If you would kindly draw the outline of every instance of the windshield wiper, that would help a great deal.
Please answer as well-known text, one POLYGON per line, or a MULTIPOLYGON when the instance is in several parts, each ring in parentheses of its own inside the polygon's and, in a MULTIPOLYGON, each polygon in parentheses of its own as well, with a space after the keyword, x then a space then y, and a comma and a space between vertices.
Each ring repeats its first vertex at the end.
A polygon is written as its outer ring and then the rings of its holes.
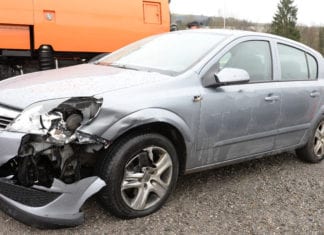
POLYGON ((99 62, 95 64, 109 66, 119 68, 125 69, 138 71, 140 69, 138 69, 134 67, 128 66, 130 65, 123 64, 111 63, 99 62))

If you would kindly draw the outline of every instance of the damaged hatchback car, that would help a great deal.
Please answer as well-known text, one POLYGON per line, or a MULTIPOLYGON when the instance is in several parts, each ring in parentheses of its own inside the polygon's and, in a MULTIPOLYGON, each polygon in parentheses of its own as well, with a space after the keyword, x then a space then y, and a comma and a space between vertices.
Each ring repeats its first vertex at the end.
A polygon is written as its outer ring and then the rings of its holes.
POLYGON ((126 219, 145 216, 158 210, 166 201, 176 184, 179 175, 226 165, 281 152, 295 150, 303 160, 314 163, 322 161, 324 154, 324 68, 322 55, 302 44, 277 36, 251 32, 219 30, 195 30, 174 32, 151 37, 129 45, 92 63, 54 70, 23 75, 0 82, 0 206, 5 212, 24 223, 34 226, 52 228, 75 226, 83 222, 84 216, 80 209, 86 200, 96 193, 102 205, 113 215, 126 219))

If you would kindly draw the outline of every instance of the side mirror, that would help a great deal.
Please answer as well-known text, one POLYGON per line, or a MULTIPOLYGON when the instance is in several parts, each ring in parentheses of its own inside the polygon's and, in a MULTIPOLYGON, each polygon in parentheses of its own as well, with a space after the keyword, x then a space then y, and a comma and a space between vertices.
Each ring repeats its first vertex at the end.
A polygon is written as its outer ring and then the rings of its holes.
POLYGON ((213 76, 215 77, 210 76, 205 78, 203 81, 203 86, 206 87, 210 87, 215 86, 219 87, 219 86, 235 84, 240 84, 249 82, 250 78, 248 72, 242 69, 232 68, 225 68, 218 73, 213 76))

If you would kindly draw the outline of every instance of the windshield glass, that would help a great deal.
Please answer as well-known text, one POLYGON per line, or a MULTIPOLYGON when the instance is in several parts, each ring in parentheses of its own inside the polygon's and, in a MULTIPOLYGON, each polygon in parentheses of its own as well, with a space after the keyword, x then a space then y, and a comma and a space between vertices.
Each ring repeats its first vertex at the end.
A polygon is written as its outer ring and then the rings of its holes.
POLYGON ((147 71, 151 71, 169 74, 170 75, 176 75, 185 71, 195 64, 221 41, 223 40, 225 36, 212 33, 176 32, 152 37, 136 42, 114 52, 100 60, 97 64, 113 66, 117 67, 147 71))

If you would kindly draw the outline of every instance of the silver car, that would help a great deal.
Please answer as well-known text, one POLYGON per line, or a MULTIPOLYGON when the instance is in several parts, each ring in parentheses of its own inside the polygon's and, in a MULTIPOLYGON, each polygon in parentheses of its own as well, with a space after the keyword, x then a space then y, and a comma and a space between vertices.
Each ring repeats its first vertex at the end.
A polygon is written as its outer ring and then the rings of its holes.
POLYGON ((250 32, 218 30, 191 30, 174 32, 148 38, 125 47, 92 63, 20 76, 0 82, 0 205, 5 212, 26 224, 53 228, 75 226, 83 222, 84 218, 80 208, 87 199, 98 192, 98 197, 104 207, 113 215, 126 219, 145 216, 158 210, 166 201, 175 186, 179 175, 200 171, 286 151, 296 150, 299 157, 308 162, 314 163, 322 161, 324 154, 324 69, 323 58, 319 53, 304 45, 290 40, 272 35, 250 32))

